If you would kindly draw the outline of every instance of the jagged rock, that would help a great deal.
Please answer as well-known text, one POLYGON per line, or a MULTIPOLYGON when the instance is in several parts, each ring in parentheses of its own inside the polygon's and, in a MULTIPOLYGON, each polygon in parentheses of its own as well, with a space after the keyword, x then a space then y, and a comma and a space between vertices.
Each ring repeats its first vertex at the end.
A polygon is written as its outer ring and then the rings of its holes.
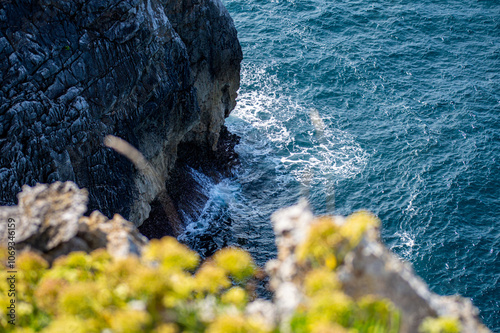
POLYGON ((196 89, 201 112, 201 122, 186 136, 185 140, 193 142, 202 147, 209 146, 212 150, 216 150, 221 128, 225 119, 235 106, 235 101, 240 83, 240 63, 243 57, 241 49, 234 47, 234 42, 237 38, 236 30, 226 28, 233 25, 232 19, 220 0, 162 0, 165 5, 169 19, 175 29, 187 47, 192 71, 191 73, 196 89))
POLYGON ((377 234, 367 233, 358 246, 347 256, 339 274, 346 293, 355 298, 370 294, 377 295, 391 300, 402 312, 402 317, 400 333, 418 332, 418 327, 427 316, 435 317, 440 316, 458 318, 462 326, 462 332, 472 332, 483 333, 490 332, 480 321, 477 308, 473 306, 471 300, 458 296, 440 296, 431 292, 426 283, 417 276, 410 265, 402 261, 381 244, 377 234))
POLYGON ((281 322, 285 323, 290 319, 296 308, 304 298, 297 278, 301 273, 298 267, 297 259, 295 255, 295 248, 305 240, 309 226, 314 217, 308 206, 307 201, 301 200, 297 205, 275 212, 271 217, 276 238, 276 243, 278 250, 278 259, 267 262, 266 269, 271 278, 270 285, 275 294, 274 298, 277 309, 278 315, 282 318, 281 322))
MULTIPOLYGON (((56 182, 50 185, 39 184, 34 187, 24 186, 23 191, 19 195, 19 205, 12 207, 0 207, 0 217, 3 221, 14 220, 15 228, 14 240, 18 251, 29 250, 39 253, 50 262, 59 256, 67 254, 73 251, 83 251, 88 252, 100 248, 106 248, 110 254, 116 257, 124 257, 132 254, 140 255, 143 246, 147 243, 147 239, 139 233, 135 226, 117 214, 110 220, 98 211, 94 211, 89 217, 82 216, 87 209, 88 194, 86 190, 80 189, 72 182, 56 182)), ((7 223, 0 223, 0 245, 5 246, 8 241, 7 223)))
POLYGON ((235 93, 239 85, 239 64, 241 52, 233 22, 219 0, 208 0, 199 2, 152 0, 109 0, 97 1, 75 0, 7 0, 0 2, 0 153, 0 205, 13 205, 22 185, 70 180, 89 190, 89 208, 101 210, 107 217, 117 212, 139 225, 149 214, 150 204, 158 193, 145 176, 137 172, 128 160, 102 145, 104 135, 113 134, 124 139, 140 150, 159 173, 167 175, 174 166, 179 142, 184 140, 215 147, 222 122, 234 106, 235 93))
MULTIPOLYGON (((447 317, 456 318, 461 322, 462 332, 472 332, 485 333, 490 332, 481 322, 478 316, 478 311, 469 300, 459 296, 440 296, 431 292, 426 284, 416 275, 409 264, 403 262, 386 248, 380 241, 378 230, 372 228, 366 232, 357 246, 347 254, 342 265, 336 269, 344 292, 355 299, 359 299, 367 295, 374 295, 389 299, 402 313, 399 333, 414 333, 419 331, 419 327, 426 317, 447 317)), ((276 307, 278 319, 284 331, 289 331, 289 326, 286 325, 299 304, 304 301, 305 297, 301 285, 304 279, 304 268, 297 260, 295 250, 307 237, 311 225, 314 221, 314 217, 310 210, 306 201, 302 200, 299 204, 276 212, 272 217, 278 249, 278 258, 267 263, 266 269, 271 278, 270 285, 274 292, 274 302, 276 307)), ((333 219, 338 225, 342 225, 346 220, 342 217, 336 215, 333 219)))
MULTIPOLYGON (((9 208, 0 210, 0 215, 5 220, 11 218, 15 220, 15 243, 34 247, 43 252, 48 252, 63 243, 67 242, 77 234, 78 230, 78 220, 83 215, 87 208, 86 206, 88 198, 87 191, 78 189, 75 184, 70 182, 64 183, 56 182, 50 186, 42 184, 32 188, 28 186, 23 186, 23 191, 18 195, 19 201, 19 205, 15 209, 9 208)), ((0 228, 0 235, 3 245, 7 240, 6 223, 1 223, 0 228)))
POLYGON ((86 241, 91 249, 105 247, 110 254, 115 257, 125 257, 131 254, 140 255, 143 246, 147 244, 147 240, 143 235, 139 233, 135 226, 118 214, 115 214, 113 218, 109 221, 100 211, 95 211, 88 217, 82 217, 79 221, 79 228, 78 237, 86 241))

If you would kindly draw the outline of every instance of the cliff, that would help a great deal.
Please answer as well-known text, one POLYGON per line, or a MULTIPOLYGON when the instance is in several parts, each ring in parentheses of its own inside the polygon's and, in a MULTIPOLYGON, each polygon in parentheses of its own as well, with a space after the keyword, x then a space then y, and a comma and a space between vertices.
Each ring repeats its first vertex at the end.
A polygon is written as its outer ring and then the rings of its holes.
POLYGON ((234 107, 242 55, 232 20, 220 0, 185 1, 181 0, 106 0, 102 1, 64 0, 0 1, 0 124, 0 205, 16 204, 16 195, 24 184, 48 183, 70 180, 89 191, 89 208, 101 210, 107 217, 117 212, 139 225, 148 217, 151 203, 159 193, 143 175, 138 173, 128 160, 103 145, 103 139, 108 133, 123 138, 141 151, 154 168, 165 177, 173 170, 182 141, 186 150, 194 147, 203 151, 216 149, 224 119, 234 107))
MULTIPOLYGON (((222 126, 234 106, 242 56, 231 18, 219 0, 6 0, 0 1, 0 184, 0 278, 8 282, 8 269, 17 269, 16 324, 28 331, 63 332, 176 332, 183 331, 234 332, 371 332, 488 332, 477 318, 477 310, 465 298, 435 296, 410 268, 379 243, 376 217, 363 213, 347 217, 314 217, 304 202, 275 214, 273 218, 279 255, 266 266, 273 300, 260 299, 252 292, 266 274, 254 265, 248 254, 238 249, 224 249, 200 264, 199 256, 172 238, 148 241, 136 228, 148 217, 151 209, 168 209, 203 201, 202 197, 190 190, 187 167, 193 165, 209 173, 212 165, 224 168, 228 164, 213 160, 223 154, 234 163, 234 155, 228 152, 235 141, 222 126), (164 183, 153 187, 149 175, 137 171, 129 160, 103 145, 103 140, 109 133, 127 140, 145 156, 144 162, 164 183), (15 259, 7 268, 10 252, 15 259)), ((0 328, 15 332, 16 327, 9 324, 11 299, 1 297, 0 328)), ((8 285, 1 283, 0 294, 8 294, 8 285)), ((151 236, 164 222, 156 221, 151 236)))

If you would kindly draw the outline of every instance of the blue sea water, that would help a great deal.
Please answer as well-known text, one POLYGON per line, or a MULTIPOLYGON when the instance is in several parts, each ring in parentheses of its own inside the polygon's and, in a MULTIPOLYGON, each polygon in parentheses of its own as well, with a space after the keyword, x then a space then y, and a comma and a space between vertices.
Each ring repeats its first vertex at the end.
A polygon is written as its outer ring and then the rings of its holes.
POLYGON ((235 22, 244 55, 241 87, 236 108, 227 121, 230 131, 241 136, 241 143, 236 147, 242 161, 235 177, 209 187, 210 199, 201 218, 191 223, 182 238, 195 246, 200 234, 211 234, 218 245, 238 244, 249 250, 260 265, 277 254, 269 215, 279 208, 295 204, 306 187, 315 213, 333 212, 344 215, 363 208, 375 212, 382 220, 382 239, 389 248, 404 260, 409 261, 434 292, 444 295, 459 294, 472 300, 486 325, 495 332, 500 332, 500 20, 500 0, 421 0, 417 1, 385 0, 225 0, 224 2, 235 22), (325 124, 324 137, 318 136, 310 120, 311 109, 319 114, 325 124))

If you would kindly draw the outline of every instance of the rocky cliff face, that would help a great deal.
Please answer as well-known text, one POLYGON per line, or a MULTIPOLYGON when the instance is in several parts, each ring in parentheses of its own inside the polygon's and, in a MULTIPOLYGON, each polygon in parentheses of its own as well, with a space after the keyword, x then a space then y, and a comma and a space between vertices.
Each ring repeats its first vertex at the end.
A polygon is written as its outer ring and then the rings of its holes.
POLYGON ((233 22, 219 0, 186 1, 178 0, 101 0, 97 1, 69 0, 8 0, 0 2, 0 122, 0 205, 10 205, 16 202, 15 196, 23 184, 33 185, 37 182, 51 183, 57 180, 72 180, 89 191, 89 209, 99 208, 107 216, 117 212, 139 225, 148 216, 151 202, 157 194, 143 175, 137 173, 130 162, 102 144, 105 135, 113 134, 126 140, 139 149, 161 174, 168 174, 174 166, 180 141, 189 142, 208 149, 216 147, 224 117, 232 110, 239 83, 239 66, 242 56, 233 22))
POLYGON ((221 124, 235 106, 236 93, 239 87, 239 74, 242 57, 241 49, 234 46, 237 37, 235 28, 227 29, 234 26, 232 19, 220 0, 192 0, 176 1, 162 0, 170 20, 181 38, 185 43, 188 52, 191 69, 191 73, 197 93, 201 114, 201 122, 186 136, 185 141, 191 141, 201 146, 209 146, 212 150, 216 150, 221 124))

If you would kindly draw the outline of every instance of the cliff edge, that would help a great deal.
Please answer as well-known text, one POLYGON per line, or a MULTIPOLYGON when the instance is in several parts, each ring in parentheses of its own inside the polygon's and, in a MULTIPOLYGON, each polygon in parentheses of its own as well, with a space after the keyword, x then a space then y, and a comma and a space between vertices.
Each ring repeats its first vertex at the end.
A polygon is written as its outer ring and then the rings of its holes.
POLYGON ((242 55, 232 20, 220 0, 181 1, 147 0, 106 0, 102 1, 64 0, 0 1, 0 163, 0 205, 16 204, 16 195, 24 184, 48 183, 70 180, 89 190, 89 209, 98 209, 108 216, 119 213, 139 226, 148 216, 151 203, 158 194, 145 177, 137 172, 129 161, 103 145, 103 139, 108 133, 123 138, 139 149, 158 172, 166 176, 174 167, 180 142, 192 144, 200 149, 211 150, 216 148, 224 119, 234 107, 242 55))

